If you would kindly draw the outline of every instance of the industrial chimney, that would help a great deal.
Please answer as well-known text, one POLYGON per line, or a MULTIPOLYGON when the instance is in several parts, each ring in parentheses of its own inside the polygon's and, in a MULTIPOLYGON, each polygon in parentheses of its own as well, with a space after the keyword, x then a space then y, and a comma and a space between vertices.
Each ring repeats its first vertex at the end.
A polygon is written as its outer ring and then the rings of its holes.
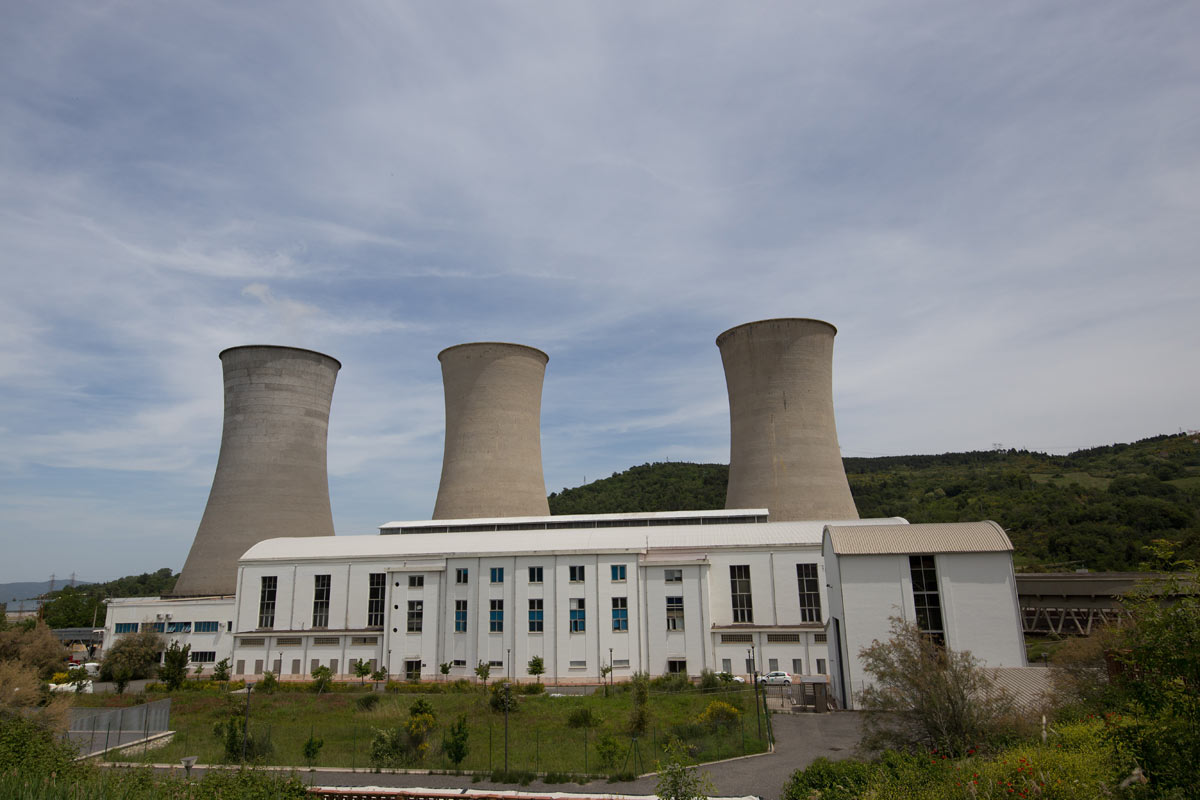
POLYGON ((326 448, 329 413, 334 385, 341 362, 324 354, 299 348, 254 345, 229 348, 220 353, 224 376, 224 425, 217 467, 205 512, 172 596, 233 595, 236 589, 237 561, 246 550, 262 540, 278 537, 327 536, 334 535, 327 479, 326 448))
POLYGON ((540 451, 540 412, 541 392, 548 356, 540 350, 517 344, 487 342, 462 344, 445 349, 438 356, 442 366, 446 423, 443 465, 433 519, 527 516, 549 515, 540 451))
POLYGON ((838 520, 858 518, 841 459, 836 431, 832 391, 832 354, 836 327, 823 321, 797 318, 764 320, 733 327, 717 337, 726 376, 730 408, 731 446, 726 508, 768 508, 771 520, 838 520))

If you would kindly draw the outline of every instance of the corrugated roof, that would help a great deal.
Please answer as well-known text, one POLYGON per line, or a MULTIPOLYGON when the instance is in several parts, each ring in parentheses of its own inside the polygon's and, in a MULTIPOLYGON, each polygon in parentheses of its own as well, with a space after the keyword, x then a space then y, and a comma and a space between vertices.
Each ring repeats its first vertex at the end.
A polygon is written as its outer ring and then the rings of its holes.
MULTIPOLYGON (((561 552, 644 552, 648 550, 678 548, 694 549, 729 547, 819 546, 827 521, 788 521, 784 522, 691 525, 675 525, 662 527, 600 528, 444 533, 415 536, 348 536, 277 538, 258 542, 242 556, 242 561, 284 561, 326 559, 391 558, 404 559, 438 559, 450 556, 472 556, 542 554, 561 552)), ((867 525, 882 528, 908 524, 902 518, 838 521, 837 526, 867 525)))
POLYGON ((829 524, 827 528, 834 552, 839 555, 858 555, 1013 551, 1013 546, 1001 527, 993 521, 913 524, 900 527, 872 524, 849 526, 842 523, 829 524))

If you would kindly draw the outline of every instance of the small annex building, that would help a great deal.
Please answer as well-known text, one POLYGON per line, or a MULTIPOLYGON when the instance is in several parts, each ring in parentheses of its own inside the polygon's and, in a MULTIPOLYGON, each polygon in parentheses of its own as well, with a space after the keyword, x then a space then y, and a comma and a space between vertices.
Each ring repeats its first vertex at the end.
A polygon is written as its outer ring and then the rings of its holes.
POLYGON ((832 692, 841 708, 855 709, 855 697, 869 682, 857 654, 875 640, 884 641, 890 637, 890 619, 894 617, 910 622, 953 651, 969 651, 990 668, 1027 666, 1010 541, 998 523, 988 521, 897 526, 828 524, 824 530, 822 551, 829 596, 827 624, 832 692))

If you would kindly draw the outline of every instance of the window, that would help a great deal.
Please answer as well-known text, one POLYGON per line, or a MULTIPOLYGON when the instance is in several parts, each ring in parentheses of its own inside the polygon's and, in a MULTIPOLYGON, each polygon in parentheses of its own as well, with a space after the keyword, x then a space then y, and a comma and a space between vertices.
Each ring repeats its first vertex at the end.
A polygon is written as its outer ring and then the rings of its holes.
POLYGON ((503 600, 492 599, 490 602, 489 628, 490 632, 503 632, 503 600))
POLYGON ((454 625, 454 631, 457 633, 465 633, 467 629, 468 601, 464 600, 455 600, 454 625))
POLYGON ((823 675, 827 674, 826 663, 826 659, 818 658, 816 661, 816 668, 817 674, 823 675))
POLYGON ((468 568, 456 568, 456 584, 467 584, 469 581, 469 573, 468 568))
POLYGON ((664 572, 664 579, 666 583, 682 583, 682 569, 666 569, 664 572))
POLYGON ((803 659, 794 658, 792 661, 792 672, 795 674, 805 674, 803 659))
POLYGON ((535 584, 539 584, 543 583, 543 567, 539 566, 532 566, 528 568, 529 583, 535 584))
POLYGON ((314 636, 312 642, 313 646, 339 646, 341 643, 341 638, 337 636, 314 636))
POLYGON ((216 651, 190 651, 190 661, 193 663, 214 663, 216 660, 216 651))
POLYGON ((586 660, 569 660, 569 669, 586 669, 587 664, 586 660))
POLYGON ((289 646, 298 646, 302 645, 302 637, 276 637, 275 642, 276 646, 282 647, 289 646))
POLYGON ((240 644, 244 647, 260 647, 265 645, 266 639, 262 637, 249 637, 241 640, 240 644))
POLYGON ((626 581, 626 565, 622 564, 615 564, 611 566, 611 580, 617 582, 626 581))
POLYGON ((767 643, 800 643, 800 633, 769 633, 767 636, 767 643))
POLYGON ((569 567, 569 580, 573 583, 580 583, 584 582, 584 566, 580 565, 573 565, 569 567))
POLYGON ((945 646, 945 635, 940 604, 940 597, 934 555, 914 555, 909 557, 917 627, 932 641, 941 646, 945 646))
POLYGON ((666 629, 669 631, 680 631, 684 630, 684 609, 682 596, 674 597, 670 596, 666 598, 666 629))
POLYGON ((504 582, 504 567, 492 567, 490 570, 490 582, 494 584, 504 582))
POLYGON ((749 644, 754 641, 753 634, 730 633, 728 634, 721 634, 720 640, 722 644, 732 643, 737 644, 749 644))
POLYGON ((750 575, 750 565, 730 565, 731 595, 733 618, 733 623, 753 623, 753 617, 750 575))
POLYGON ((327 628, 329 619, 329 607, 331 579, 331 575, 315 575, 314 580, 314 593, 312 623, 312 628, 327 628))
POLYGON ((628 669, 630 665, 629 659, 628 658, 624 659, 615 659, 612 663, 612 667, 615 669, 628 669))
POLYGON ((407 632, 414 633, 418 633, 422 631, 423 619, 423 601, 418 600, 407 602, 407 632))
POLYGON ((488 662, 490 667, 496 667, 503 668, 503 660, 495 660, 495 659, 488 662))
POLYGON ((194 625, 194 631, 197 633, 211 633, 218 632, 219 628, 219 623, 216 621, 197 621, 194 625))
POLYGON ((455 659, 451 662, 453 667, 465 667, 466 663, 465 659, 455 659))
POLYGON ((422 574, 408 575, 408 584, 409 588, 422 588, 424 585, 424 575, 422 574))
POLYGON ((190 633, 192 629, 192 622, 167 622, 165 630, 166 633, 190 633))
POLYGON ((821 622, 821 612, 817 565, 814 563, 796 564, 801 618, 802 622, 813 623, 821 622))
POLYGON ((544 631, 543 608, 543 600, 539 598, 533 598, 528 601, 529 606, 528 615, 528 630, 532 633, 540 633, 544 631))
POLYGON ((779 663, 778 658, 768 658, 768 671, 773 672, 778 671, 779 667, 779 663))
POLYGON ((628 631, 628 617, 627 598, 623 597, 611 597, 612 605, 612 631, 628 631))
POLYGON ((350 642, 353 647, 355 645, 362 646, 378 645, 378 636, 352 636, 350 642))
POLYGON ((263 576, 261 580, 259 617, 258 622, 258 628, 273 628, 274 624, 277 584, 277 576, 263 576))
POLYGON ((138 623, 116 623, 114 627, 114 634, 132 633, 136 633, 138 629, 138 623))
POLYGON ((722 662, 722 673, 728 674, 732 674, 731 659, 727 658, 723 658, 721 664, 722 662))
POLYGON ((585 602, 584 598, 571 598, 569 601, 569 610, 570 632, 574 633, 579 632, 584 632, 586 628, 586 621, 585 602))
POLYGON ((687 670, 686 659, 667 659, 667 673, 674 674, 686 674, 687 670))
POLYGON ((367 620, 367 627, 380 627, 384 626, 386 579, 386 573, 369 573, 369 586, 367 620))
POLYGON ((814 636, 814 643, 827 643, 827 633, 815 633, 814 636))

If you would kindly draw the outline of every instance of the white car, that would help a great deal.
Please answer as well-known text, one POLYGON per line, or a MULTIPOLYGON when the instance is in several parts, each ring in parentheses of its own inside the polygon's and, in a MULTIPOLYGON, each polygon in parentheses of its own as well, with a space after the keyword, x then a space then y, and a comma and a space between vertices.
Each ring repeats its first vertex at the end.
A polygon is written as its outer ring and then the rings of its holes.
POLYGON ((773 671, 766 674, 759 676, 758 680, 761 685, 783 685, 790 686, 792 682, 791 674, 783 671, 773 671))

